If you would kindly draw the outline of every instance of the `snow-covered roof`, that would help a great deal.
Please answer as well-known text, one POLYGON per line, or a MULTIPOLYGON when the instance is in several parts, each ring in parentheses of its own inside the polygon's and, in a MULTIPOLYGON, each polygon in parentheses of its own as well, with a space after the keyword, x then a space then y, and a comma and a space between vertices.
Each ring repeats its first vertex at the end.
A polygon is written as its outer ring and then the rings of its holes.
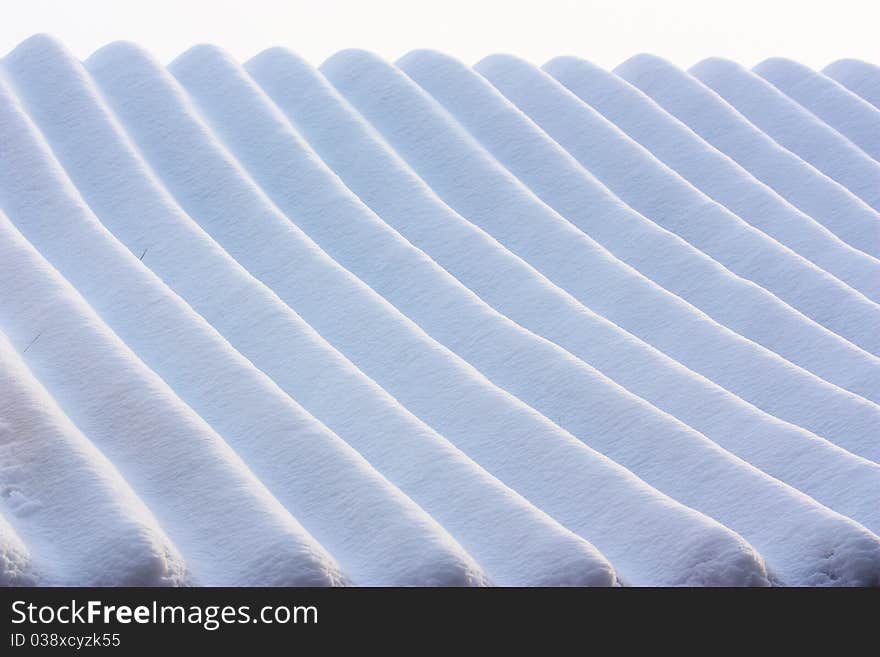
POLYGON ((505 54, 488 57, 471 68, 438 52, 416 51, 391 64, 363 51, 340 51, 317 69, 286 50, 271 48, 242 65, 214 46, 196 46, 165 67, 135 44, 113 43, 81 63, 50 37, 36 35, 4 57, 0 72, 0 583, 103 585, 868 585, 880 579, 880 68, 850 59, 820 73, 779 58, 750 69, 712 58, 685 72, 654 56, 638 55, 609 72, 570 56, 539 67, 505 54))

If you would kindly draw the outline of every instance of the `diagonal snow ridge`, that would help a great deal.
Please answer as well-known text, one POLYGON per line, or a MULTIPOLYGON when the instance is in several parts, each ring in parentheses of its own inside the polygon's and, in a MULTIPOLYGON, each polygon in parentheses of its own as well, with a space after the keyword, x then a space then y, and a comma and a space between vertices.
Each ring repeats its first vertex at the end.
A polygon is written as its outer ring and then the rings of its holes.
POLYGON ((706 60, 687 73, 649 55, 637 56, 611 73, 571 56, 551 60, 542 68, 503 54, 469 67, 441 53, 415 50, 393 65, 361 50, 340 51, 317 69, 287 50, 272 48, 241 64, 216 46, 198 45, 165 67, 135 43, 115 42, 80 62, 52 37, 36 34, 0 60, 0 585, 765 586, 880 586, 880 217, 876 210, 879 69, 844 59, 819 72, 776 58, 748 71, 728 61, 706 60))

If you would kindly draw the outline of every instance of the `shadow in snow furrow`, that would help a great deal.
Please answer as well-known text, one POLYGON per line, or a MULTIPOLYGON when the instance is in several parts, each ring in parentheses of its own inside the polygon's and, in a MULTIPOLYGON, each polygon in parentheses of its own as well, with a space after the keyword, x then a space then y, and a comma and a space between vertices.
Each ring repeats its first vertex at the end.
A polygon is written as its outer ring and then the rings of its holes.
POLYGON ((837 182, 825 175, 779 144, 753 124, 717 94, 692 76, 657 57, 639 54, 613 69, 615 73, 647 94, 666 110, 678 118, 716 148, 725 153, 808 215, 814 218, 851 245, 875 257, 880 257, 880 216, 866 203, 837 182))
POLYGON ((742 539, 703 516, 674 503, 588 449, 516 399, 489 384, 479 373, 433 340, 376 293, 326 255, 273 205, 205 126, 174 79, 141 52, 126 46, 115 46, 92 57, 87 65, 142 152, 186 211, 235 257, 367 374, 429 424, 461 446, 461 440, 468 440, 466 452, 499 478, 568 527, 593 541, 629 581, 722 579, 763 582, 763 568, 742 539), (133 74, 145 88, 133 95, 125 79, 133 74), (707 554, 705 567, 688 573, 698 554, 707 554), (250 218, 246 226, 234 219, 242 215, 250 218))
POLYGON ((734 62, 720 58, 708 58, 690 68, 688 72, 717 93, 755 125, 783 146, 850 190, 876 210, 880 210, 880 165, 843 136, 756 74, 734 62))
MULTIPOLYGON (((524 330, 486 307, 470 292, 373 214, 319 161, 234 62, 212 50, 201 49, 179 59, 173 67, 195 95, 209 120, 289 219, 314 236, 327 251, 421 325, 423 329, 530 405, 625 465, 662 490, 724 522, 753 542, 762 542, 762 552, 772 568, 791 581, 807 576, 780 555, 776 541, 769 538, 763 523, 714 498, 693 479, 686 488, 678 486, 684 468, 713 471, 716 483, 736 489, 756 507, 783 500, 785 492, 771 502, 768 491, 778 483, 717 448, 703 437, 620 388, 562 350, 524 330), (371 255, 383 253, 381 269, 374 268, 371 255), (267 151, 271 144, 281 142, 283 147, 267 151)), ((848 520, 835 515, 840 532, 858 537, 860 557, 871 553, 866 531, 848 520)), ((798 515, 798 504, 819 506, 790 488, 790 517, 798 515)), ((846 567, 855 578, 865 578, 863 566, 851 561, 846 567)), ((814 532, 819 524, 810 512, 809 525, 814 532)))
MULTIPOLYGON (((583 539, 574 535, 493 478, 411 414, 340 355, 264 285, 252 277, 179 208, 135 150, 80 67, 48 44, 38 69, 24 66, 16 75, 34 105, 33 113, 82 195, 102 221, 135 255, 150 243, 149 256, 140 259, 219 330, 245 357, 272 377, 278 385, 355 448, 436 519, 473 555, 494 583, 511 585, 612 584, 615 576, 605 560, 583 539)), ((417 531, 394 537, 401 544, 409 540, 422 553, 417 531)), ((300 459, 304 451, 283 439, 279 444, 300 459)), ((331 522, 341 523, 340 514, 326 511, 331 522)), ((351 512, 365 518, 364 510, 355 503, 351 512)), ((328 494, 320 485, 312 485, 317 492, 328 494)), ((376 519, 376 526, 382 528, 386 520, 376 519)), ((382 559, 376 558, 376 568, 383 568, 382 559)), ((347 477, 345 468, 332 467, 347 477)))
MULTIPOLYGON (((880 466, 854 456, 805 431, 768 416, 592 313, 481 231, 445 206, 390 149, 317 71, 288 53, 277 52, 260 56, 250 65, 258 79, 262 79, 296 128, 346 185, 381 217, 481 297, 525 327, 557 343, 624 386, 703 432, 722 446, 865 525, 880 529, 880 516, 871 498, 880 485, 880 466)), ((196 96, 209 97, 215 92, 214 107, 230 105, 229 116, 216 109, 207 113, 255 174, 263 157, 271 162, 271 171, 289 171, 309 189, 317 186, 298 172, 290 154, 304 147, 280 136, 285 132, 269 110, 235 95, 245 85, 231 83, 223 62, 211 62, 211 54, 192 53, 175 67, 186 85, 189 78, 210 79, 213 92, 198 91, 196 96), (234 116, 249 116, 245 129, 234 124, 234 116)), ((269 171, 258 177, 284 208, 282 196, 308 197, 293 180, 268 181, 269 171)), ((474 100, 491 113, 492 105, 483 97, 474 100)), ((308 214, 289 204, 291 218, 308 214)), ((466 80, 455 79, 455 88, 467 88, 466 80)), ((357 220, 342 218, 346 230, 357 220)))
POLYGON ((852 142, 876 161, 880 161, 880 110, 841 84, 794 61, 782 58, 770 58, 755 66, 752 70, 852 142))
POLYGON ((576 57, 558 57, 544 65, 544 70, 658 158, 704 192, 754 226, 840 279, 875 302, 880 301, 880 261, 847 244, 820 223, 800 211, 768 186, 754 177, 731 158, 716 149, 637 88, 615 75, 576 57))
POLYGON ((5 513, 20 535, 26 537, 32 558, 42 576, 41 584, 77 586, 169 586, 185 584, 187 579, 186 567, 180 555, 141 500, 134 494, 115 468, 71 422, 58 407, 55 401, 29 371, 5 336, 0 332, 0 437, 0 493, 5 513))
MULTIPOLYGON (((765 322, 788 336, 785 344, 803 344, 803 352, 838 355, 840 372, 853 367, 880 369, 880 359, 867 359, 863 351, 880 354, 880 306, 749 224, 703 194, 547 74, 524 60, 499 54, 482 60, 475 68, 580 161, 594 175, 627 204, 647 218, 677 234, 734 273, 763 287, 768 292, 760 302, 760 312, 753 307, 746 314, 754 318, 759 312, 765 322)), ((787 348, 776 340, 775 349, 787 348)))
MULTIPOLYGON (((20 221, 25 224, 45 255, 50 257, 142 359, 166 380, 175 392, 222 435, 284 505, 340 561, 347 574, 357 582, 367 584, 462 584, 483 581, 479 569, 434 521, 371 468, 356 452, 304 411, 239 354, 114 239, 90 213, 72 207, 66 212, 70 229, 64 240, 55 239, 51 230, 41 232, 39 210, 21 214, 20 221), (101 281, 78 265, 84 254, 102 273, 101 281), (141 300, 138 304, 120 303, 120 295, 141 300), (79 253, 70 256, 70 244, 77 245, 79 253), (170 343, 160 337, 173 334, 176 338, 170 343), (106 275, 115 283, 107 285, 106 275)), ((40 74, 48 78, 57 76, 53 94, 63 87, 65 69, 49 66, 45 50, 37 49, 40 74)), ((17 72, 28 64, 28 53, 18 49, 7 61, 7 66, 17 72)), ((75 200, 56 193, 52 203, 73 205, 75 200)), ((43 187, 51 190, 50 172, 43 187)), ((68 107, 75 106, 68 94, 68 107)))

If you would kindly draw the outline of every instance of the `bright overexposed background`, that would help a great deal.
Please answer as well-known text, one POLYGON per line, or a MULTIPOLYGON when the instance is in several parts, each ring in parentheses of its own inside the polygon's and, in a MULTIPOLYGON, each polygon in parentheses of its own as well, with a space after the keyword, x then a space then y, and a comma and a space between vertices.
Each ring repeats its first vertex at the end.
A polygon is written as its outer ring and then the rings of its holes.
POLYGON ((0 54, 4 55, 22 40, 37 32, 48 32, 62 39, 73 52, 83 58, 104 44, 119 39, 137 41, 166 62, 197 42, 213 42, 243 60, 272 45, 286 45, 317 65, 335 51, 349 47, 366 48, 392 60, 414 48, 436 48, 471 63, 492 52, 511 52, 539 64, 558 54, 577 54, 609 69, 637 52, 653 52, 685 68, 710 55, 732 58, 749 67, 769 56, 787 56, 817 68, 842 57, 854 57, 880 64, 880 0, 727 0, 723 2, 704 0, 430 0, 325 0, 321 1, 275 0, 3 0, 0 4, 0 54))

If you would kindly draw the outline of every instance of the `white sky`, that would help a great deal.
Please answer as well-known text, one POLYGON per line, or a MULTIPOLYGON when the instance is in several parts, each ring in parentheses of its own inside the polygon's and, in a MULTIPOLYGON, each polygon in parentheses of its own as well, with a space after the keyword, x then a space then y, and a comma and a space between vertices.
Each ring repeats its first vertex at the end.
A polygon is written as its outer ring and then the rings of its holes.
POLYGON ((653 52, 685 68, 710 55, 732 58, 749 67, 772 55, 791 57, 817 69, 841 57, 853 57, 880 64, 880 0, 728 0, 724 2, 691 0, 529 0, 380 0, 307 2, 296 0, 0 0, 0 54, 4 55, 26 37, 39 31, 56 35, 82 59, 107 42, 123 39, 140 43, 166 62, 196 43, 209 42, 222 46, 242 61, 271 45, 285 45, 316 64, 343 47, 367 48, 392 61, 412 48, 434 48, 456 56, 470 65, 492 52, 510 52, 539 64, 556 55, 577 54, 609 69, 637 52, 653 52))

